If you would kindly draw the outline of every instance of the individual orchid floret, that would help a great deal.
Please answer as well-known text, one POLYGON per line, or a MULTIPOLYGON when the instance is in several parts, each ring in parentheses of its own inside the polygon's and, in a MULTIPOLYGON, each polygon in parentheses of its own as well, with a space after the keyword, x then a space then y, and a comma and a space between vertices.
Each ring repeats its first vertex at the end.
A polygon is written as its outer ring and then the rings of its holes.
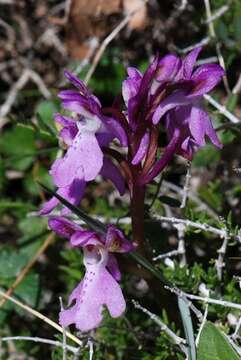
POLYGON ((134 132, 136 132, 145 125, 147 126, 147 117, 150 106, 152 94, 151 93, 151 88, 157 68, 158 62, 159 57, 157 56, 149 66, 144 74, 144 75, 136 69, 131 67, 127 69, 128 77, 123 83, 122 88, 122 93, 127 109, 126 113, 129 125, 134 132))
MULTIPOLYGON (((56 159, 51 168, 50 173, 54 183, 58 188, 57 193, 74 205, 78 205, 83 195, 86 183, 95 179, 98 174, 108 178, 115 184, 121 195, 125 192, 125 183, 120 171, 111 160, 106 157, 103 152, 103 147, 107 147, 114 138, 118 138, 122 145, 126 146, 127 142, 125 132, 121 125, 114 119, 106 116, 102 114, 100 102, 87 88, 81 80, 66 72, 67 78, 77 87, 78 91, 65 90, 60 93, 64 108, 76 112, 76 118, 70 118, 56 113, 55 120, 62 128, 59 135, 68 147, 66 152, 63 157, 56 159)), ((60 202, 55 198, 51 198, 44 206, 40 212, 43 215, 49 214, 60 202)), ((63 213, 67 213, 66 209, 63 213)))
POLYGON ((103 318, 102 312, 105 306, 113 318, 121 316, 125 310, 126 304, 118 281, 120 280, 120 272, 117 261, 112 252, 128 252, 132 250, 132 244, 124 237, 123 233, 112 225, 108 226, 106 236, 101 236, 94 232, 83 230, 80 226, 69 220, 62 217, 50 217, 49 222, 49 227, 59 235, 68 238, 72 246, 83 248, 83 260, 86 270, 85 276, 78 286, 73 291, 69 298, 69 306, 75 301, 74 305, 68 309, 61 311, 60 316, 60 324, 63 326, 68 326, 75 323, 76 328, 84 332, 91 330, 99 326, 103 318))
POLYGON ((59 96, 62 102, 63 108, 69 111, 74 112, 78 116, 84 118, 87 122, 89 126, 94 127, 96 135, 100 139, 98 139, 101 144, 101 146, 105 145, 106 147, 115 137, 119 140, 122 146, 127 146, 127 139, 126 134, 123 128, 119 122, 112 117, 106 116, 103 112, 101 104, 98 98, 92 94, 83 82, 72 74, 65 70, 65 75, 70 82, 78 89, 76 90, 65 90, 60 92, 59 96), (88 120, 91 120, 91 125, 90 125, 88 120))

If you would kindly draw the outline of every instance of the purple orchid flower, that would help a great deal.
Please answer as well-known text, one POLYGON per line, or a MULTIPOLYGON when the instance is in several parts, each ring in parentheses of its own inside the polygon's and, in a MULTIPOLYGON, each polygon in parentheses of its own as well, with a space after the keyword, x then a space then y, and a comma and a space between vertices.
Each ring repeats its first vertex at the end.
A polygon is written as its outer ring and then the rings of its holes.
POLYGON ((102 312, 105 305, 113 318, 121 316, 125 310, 126 304, 120 287, 118 283, 121 275, 116 258, 112 253, 115 252, 128 252, 133 249, 132 245, 124 236, 122 232, 111 225, 109 226, 105 237, 97 235, 95 232, 83 230, 80 226, 62 217, 50 217, 49 222, 49 227, 59 235, 70 239, 70 244, 75 247, 83 247, 84 263, 86 270, 85 276, 78 286, 74 289, 69 298, 68 306, 70 306, 74 300, 75 304, 70 308, 60 312, 60 325, 65 326, 73 324, 81 331, 86 332, 99 326, 103 318, 102 312))
POLYGON ((133 158, 132 163, 137 164, 146 157, 150 143, 150 138, 149 133, 152 126, 151 124, 156 125, 161 121, 167 132, 169 143, 162 157, 153 167, 141 180, 142 185, 149 182, 164 169, 171 159, 175 152, 191 160, 195 152, 201 147, 205 145, 205 138, 208 137, 214 145, 220 148, 222 147, 213 128, 211 121, 208 115, 202 107, 202 96, 212 90, 220 81, 225 71, 218 64, 207 64, 194 69, 196 60, 202 48, 197 48, 192 51, 182 60, 178 57, 174 55, 167 55, 161 59, 157 56, 148 68, 144 75, 132 67, 128 69, 128 73, 129 77, 123 82, 123 97, 127 107, 127 115, 130 123, 134 123, 138 132, 143 128, 142 133, 136 153, 133 158), (142 127, 145 122, 146 127, 142 127))
MULTIPOLYGON (((197 48, 188 54, 185 59, 178 63, 178 60, 166 63, 163 67, 162 72, 172 74, 169 79, 170 83, 167 87, 167 93, 169 92, 168 87, 175 89, 160 102, 153 113, 152 118, 153 123, 156 124, 162 120, 170 141, 162 157, 154 166, 150 173, 142 179, 142 183, 150 182, 170 161, 174 153, 178 153, 188 159, 191 160, 195 152, 201 147, 205 145, 205 139, 207 136, 216 147, 221 148, 222 146, 219 141, 210 119, 207 113, 202 106, 202 96, 212 90, 220 81, 225 72, 218 64, 211 64, 203 65, 194 70, 194 66, 197 58, 202 48, 197 48)), ((165 79, 157 77, 156 81, 160 83, 160 87, 165 79)))
MULTIPOLYGON (((210 91, 220 82, 221 78, 224 74, 224 70, 217 64, 211 64, 203 65, 193 70, 196 60, 202 48, 197 48, 188 54, 183 60, 178 62, 178 58, 174 61, 167 61, 163 66, 162 72, 172 74, 169 78, 170 85, 174 90, 161 101, 153 113, 152 120, 155 125, 162 119, 164 119, 164 126, 166 127, 169 139, 172 140, 174 133, 174 129, 179 128, 180 132, 179 152, 189 159, 191 158, 196 150, 205 144, 205 136, 208 136, 215 146, 222 147, 213 128, 207 113, 202 108, 201 104, 202 96, 210 91)), ((158 82, 166 81, 165 77, 159 77, 155 80, 158 82)))
MULTIPOLYGON (((98 174, 110 179, 118 189, 121 195, 125 192, 125 183, 120 171, 111 160, 104 156, 102 148, 107 147, 114 138, 118 138, 122 146, 127 146, 127 140, 125 132, 121 125, 114 119, 106 116, 102 114, 101 106, 99 100, 93 95, 92 95, 83 82, 68 72, 65 72, 66 77, 77 87, 78 91, 67 90, 60 92, 60 97, 64 108, 77 114, 76 120, 59 114, 55 114, 55 121, 62 126, 60 136, 68 147, 67 151, 63 157, 56 159, 51 168, 50 173, 54 183, 58 188, 57 193, 62 196, 71 203, 75 205, 79 204, 85 189, 86 182, 94 180, 98 174)), ((55 198, 51 198, 43 207, 40 211, 41 215, 49 214, 60 202, 55 198)), ((63 214, 65 214, 69 211, 65 208, 63 214)))

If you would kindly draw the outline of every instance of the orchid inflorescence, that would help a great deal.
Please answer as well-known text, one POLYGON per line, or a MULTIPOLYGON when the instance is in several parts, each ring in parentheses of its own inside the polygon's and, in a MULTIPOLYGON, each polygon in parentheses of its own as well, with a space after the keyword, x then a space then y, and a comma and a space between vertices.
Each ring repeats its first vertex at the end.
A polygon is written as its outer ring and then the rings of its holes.
POLYGON ((60 322, 64 327, 74 323, 80 331, 88 331, 99 326, 102 320, 103 307, 106 306, 112 317, 119 317, 125 310, 125 301, 119 283, 121 276, 115 253, 129 252, 138 246, 140 250, 144 248, 144 203, 146 186, 168 166, 175 153, 191 160, 196 151, 205 144, 206 136, 217 148, 221 146, 208 115, 202 106, 202 97, 216 86, 224 74, 223 68, 216 64, 208 64, 195 68, 195 63, 201 48, 196 48, 183 59, 173 55, 167 55, 161 58, 157 55, 143 74, 134 67, 127 68, 128 77, 123 82, 122 90, 123 102, 118 98, 111 107, 105 108, 80 79, 66 71, 65 76, 77 90, 62 90, 59 95, 64 109, 70 112, 71 116, 56 114, 55 121, 61 128, 59 135, 67 148, 63 157, 56 159, 50 168, 50 174, 59 194, 71 204, 78 206, 83 196, 86 185, 100 175, 111 180, 122 196, 127 188, 130 195, 130 202, 132 225, 132 242, 126 239, 122 231, 112 225, 108 225, 106 235, 86 230, 67 218, 70 212, 67 207, 63 207, 60 216, 52 216, 51 213, 60 203, 56 197, 52 197, 40 210, 40 215, 49 215, 49 227, 59 235, 69 239, 71 246, 83 248, 83 260, 86 270, 85 276, 69 297, 69 306, 75 301, 73 306, 60 312, 60 322), (160 125, 165 131, 168 141, 160 157, 159 136, 160 125), (119 151, 116 145, 118 141, 119 151))

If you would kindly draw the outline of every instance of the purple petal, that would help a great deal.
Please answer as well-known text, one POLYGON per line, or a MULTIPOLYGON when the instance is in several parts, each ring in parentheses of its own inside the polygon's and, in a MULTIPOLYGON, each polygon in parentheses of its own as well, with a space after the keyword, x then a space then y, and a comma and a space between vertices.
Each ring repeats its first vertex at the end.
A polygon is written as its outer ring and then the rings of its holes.
POLYGON ((108 131, 106 127, 102 125, 101 127, 96 134, 96 138, 101 148, 103 147, 107 147, 114 138, 115 137, 112 132, 108 131))
POLYGON ((141 80, 139 87, 139 89, 136 95, 129 99, 128 104, 128 108, 127 110, 129 123, 132 129, 135 131, 138 126, 138 121, 140 116, 143 111, 143 104, 147 103, 150 96, 150 91, 149 91, 153 82, 158 63, 159 59, 159 56, 156 56, 153 61, 148 67, 141 80))
POLYGON ((54 116, 54 120, 58 123, 64 127, 72 127, 72 126, 77 128, 76 121, 69 117, 64 116, 58 113, 57 112, 54 116))
POLYGON ((42 207, 38 213, 40 215, 47 215, 59 204, 59 200, 55 197, 52 197, 51 199, 44 203, 43 207, 42 207))
POLYGON ((104 122, 109 131, 113 133, 114 137, 115 137, 119 140, 121 145, 125 148, 128 144, 127 137, 126 133, 124 129, 119 122, 112 118, 106 118, 105 116, 104 122))
POLYGON ((208 115, 202 108, 195 106, 193 106, 191 112, 189 125, 191 133, 198 145, 202 146, 205 145, 205 134, 209 137, 213 144, 219 148, 221 148, 222 144, 220 143, 215 131, 213 127, 210 119, 208 115))
POLYGON ((156 74, 155 76, 157 81, 169 81, 173 80, 181 66, 181 59, 178 57, 174 55, 170 54, 165 56, 159 61, 156 74))
POLYGON ((48 223, 49 227, 57 234, 60 236, 70 239, 73 234, 77 231, 81 231, 81 227, 73 222, 63 217, 59 216, 54 216, 49 218, 48 223))
POLYGON ((73 90, 69 90, 63 90, 58 93, 58 97, 63 101, 74 101, 86 104, 87 102, 86 98, 78 92, 73 90))
POLYGON ((137 93, 139 89, 141 81, 143 75, 136 69, 132 67, 129 67, 127 70, 129 77, 125 80, 123 82, 122 89, 122 93, 125 103, 127 104, 130 98, 134 97, 137 93))
POLYGON ((167 132, 169 140, 171 140, 177 128, 181 131, 181 134, 182 138, 190 135, 189 127, 189 123, 191 120, 191 115, 190 117, 192 106, 191 104, 187 104, 189 105, 184 105, 180 107, 178 106, 167 113, 164 120, 164 125, 167 130, 167 132))
POLYGON ((139 70, 133 67, 129 67, 128 66, 127 71, 129 77, 134 79, 137 80, 139 79, 140 80, 142 79, 143 75, 139 70))
MULTIPOLYGON (((64 198, 69 202, 74 205, 78 205, 83 195, 85 188, 85 184, 87 183, 81 179, 75 179, 71 184, 65 187, 57 189, 57 193, 64 198)), ((46 215, 50 213, 54 208, 58 206, 60 202, 59 201, 56 197, 52 197, 51 199, 44 204, 42 208, 39 212, 39 215, 46 215)), ((61 215, 66 215, 71 212, 67 207, 63 207, 65 208, 61 211, 61 215)))
POLYGON ((63 90, 65 91, 61 91, 58 95, 61 99, 63 108, 72 112, 78 113, 79 114, 85 117, 90 118, 94 116, 94 112, 95 112, 98 105, 97 103, 92 100, 94 99, 88 98, 88 99, 83 96, 77 92, 76 91, 68 90, 63 90))
POLYGON ((82 80, 81 80, 71 73, 69 71, 65 70, 64 73, 65 77, 77 88, 85 95, 90 96, 91 94, 91 93, 82 80))
POLYGON ((200 109, 196 107, 193 106, 191 110, 189 121, 189 127, 191 134, 199 146, 201 146, 205 145, 206 122, 206 113, 200 109))
POLYGON ((194 73, 191 78, 194 83, 194 85, 191 91, 188 95, 188 97, 193 97, 200 96, 207 93, 213 89, 220 81, 223 75, 224 75, 224 71, 219 65, 215 64, 208 64, 206 65, 200 66, 194 73))
POLYGON ((187 104, 189 102, 183 91, 177 91, 175 92, 162 101, 156 109, 153 115, 152 120, 153 124, 157 124, 166 112, 178 106, 182 106, 187 104))
POLYGON ((121 316, 125 310, 126 304, 121 289, 119 285, 106 269, 104 263, 87 264, 87 271, 83 280, 79 286, 74 291, 71 295, 71 301, 76 300, 76 303, 70 309, 62 311, 60 314, 60 324, 65 327, 71 324, 75 324, 78 329, 84 332, 95 328, 99 326, 103 318, 102 312, 105 305, 113 318, 121 316))
POLYGON ((146 84, 147 85, 149 86, 149 83, 153 78, 156 72, 158 65, 160 58, 159 60, 159 55, 156 55, 153 60, 150 64, 145 72, 143 77, 142 78, 142 79, 141 85, 144 89, 146 84))
POLYGON ((157 68, 159 60, 159 56, 156 56, 153 61, 149 66, 144 74, 144 75, 142 78, 140 86, 140 90, 138 94, 137 95, 139 98, 140 102, 144 101, 144 100, 146 101, 145 97, 147 97, 147 94, 150 87, 151 83, 154 78, 157 68))
POLYGON ((50 173, 56 186, 61 187, 65 187, 72 183, 74 179, 78 178, 87 181, 93 180, 97 175, 100 171, 103 164, 103 154, 96 139, 94 134, 90 132, 86 132, 82 134, 78 133, 73 142, 72 146, 70 146, 63 158, 56 160, 53 164, 51 168, 50 173))
POLYGON ((75 178, 80 177, 78 178, 83 178, 83 173, 82 168, 79 168, 78 165, 77 160, 74 153, 73 152, 73 147, 71 146, 63 158, 56 159, 52 165, 50 170, 49 172, 53 179, 54 184, 59 187, 63 188, 66 187, 72 183, 75 178), (78 168, 79 172, 76 172, 78 168))
POLYGON ((188 136, 183 142, 179 150, 179 154, 183 156, 185 158, 191 161, 193 157, 193 156, 197 151, 200 146, 199 146, 191 136, 188 136))
POLYGON ((110 252, 118 252, 122 253, 127 252, 133 250, 133 246, 131 242, 127 240, 122 231, 118 229, 114 226, 109 224, 106 236, 105 246, 108 250, 110 252))
POLYGON ((88 111, 87 106, 85 101, 79 100, 65 99, 67 100, 63 100, 62 104, 64 109, 68 110, 69 111, 74 112, 83 116, 84 117, 91 118, 95 115, 92 114, 92 112, 88 111))
POLYGON ((135 165, 136 165, 142 161, 145 156, 149 146, 150 138, 149 132, 146 132, 142 138, 140 142, 139 146, 135 155, 132 160, 132 164, 135 165))
POLYGON ((78 147, 78 153, 80 158, 85 180, 88 181, 95 179, 96 177, 99 173, 103 165, 103 154, 94 134, 90 133, 86 133, 82 135, 81 134, 81 139, 79 139, 76 143, 76 147, 78 147))
POLYGON ((102 176, 112 181, 112 182, 118 190, 121 196, 122 195, 125 193, 125 181, 120 171, 117 166, 115 166, 113 162, 107 158, 105 157, 104 156, 103 166, 100 173, 102 176))
POLYGON ((182 69, 183 73, 182 75, 184 79, 189 80, 191 77, 195 63, 199 54, 202 49, 201 47, 198 47, 193 50, 184 58, 183 63, 182 69))
POLYGON ((78 230, 80 231, 76 231, 71 237, 70 242, 73 247, 79 247, 77 246, 84 247, 90 245, 98 246, 102 243, 98 240, 96 233, 92 231, 78 230))
POLYGON ((66 145, 71 146, 76 135, 78 130, 69 128, 63 128, 59 133, 59 137, 61 137, 66 145))
POLYGON ((112 254, 109 254, 108 258, 107 267, 109 271, 116 281, 120 281, 121 277, 121 273, 119 267, 116 257, 112 254))
POLYGON ((131 127, 135 132, 136 128, 136 117, 138 112, 139 104, 139 98, 138 94, 134 97, 129 99, 128 104, 127 112, 128 116, 129 123, 131 127))
MULTIPOLYGON (((81 179, 77 179, 76 177, 70 185, 64 188, 60 188, 58 191, 59 195, 63 197, 69 202, 74 205, 78 205, 80 202, 83 196, 86 184, 86 182, 81 179)), ((72 212, 69 208, 65 207, 61 210, 61 215, 65 216, 66 215, 67 215, 72 212)))
POLYGON ((68 300, 68 306, 70 306, 74 300, 79 298, 81 295, 81 293, 83 289, 83 279, 71 293, 68 300))

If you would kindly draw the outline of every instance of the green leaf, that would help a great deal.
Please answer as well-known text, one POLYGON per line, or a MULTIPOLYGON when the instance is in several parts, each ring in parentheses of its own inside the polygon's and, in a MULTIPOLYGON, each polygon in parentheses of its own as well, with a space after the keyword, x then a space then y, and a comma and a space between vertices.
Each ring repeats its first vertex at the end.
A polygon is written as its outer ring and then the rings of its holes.
POLYGON ((236 110, 235 109, 237 105, 238 99, 238 95, 236 94, 232 94, 230 95, 229 95, 226 105, 227 109, 232 112, 236 110))
POLYGON ((3 160, 0 156, 0 191, 3 191, 5 183, 6 183, 5 174, 5 170, 3 160))
POLYGON ((8 248, 2 248, 0 252, 0 279, 3 280, 16 277, 23 267, 27 262, 27 257, 19 254, 18 252, 12 251, 8 248))
POLYGON ((209 144, 206 145, 206 146, 200 149, 199 150, 194 156, 192 163, 194 166, 195 167, 206 167, 211 165, 209 164, 213 164, 215 167, 215 164, 217 164, 221 156, 220 153, 220 151, 216 149, 213 145, 209 144))
POLYGON ((26 173, 25 176, 23 180, 23 184, 26 192, 31 194, 33 196, 39 197, 39 192, 40 188, 38 183, 36 183, 36 180, 40 181, 46 184, 51 189, 55 188, 54 187, 52 180, 52 179, 46 166, 39 165, 35 170, 34 173, 34 177, 32 173, 33 172, 26 173))
POLYGON ((0 138, 0 145, 1 151, 5 156, 10 157, 10 164, 11 167, 22 171, 29 167, 33 161, 33 156, 26 157, 26 154, 30 154, 34 152, 35 148, 35 137, 34 133, 32 129, 24 126, 19 125, 10 130, 6 131, 0 138), (17 159, 11 158, 15 156, 19 157, 17 159))
POLYGON ((24 218, 19 222, 18 226, 23 235, 19 238, 18 237, 17 243, 19 244, 20 248, 20 254, 24 254, 24 256, 26 256, 30 259, 35 253, 41 245, 41 244, 43 240, 43 236, 47 236, 48 232, 47 227, 47 219, 43 217, 26 217, 28 218, 24 218))
POLYGON ((188 305, 187 300, 184 299, 180 297, 178 297, 178 304, 182 319, 185 334, 186 342, 187 340, 188 355, 188 359, 191 360, 196 360, 196 351, 194 335, 190 310, 188 305))
POLYGON ((41 232, 46 229, 47 222, 45 218, 37 217, 29 217, 22 219, 19 223, 19 228, 23 234, 22 240, 23 239, 26 237, 33 236, 41 232))
POLYGON ((13 201, 6 199, 2 199, 4 200, 0 200, 0 211, 12 209, 19 209, 24 208, 28 210, 32 210, 36 208, 31 204, 25 202, 25 203, 21 201, 13 201))
POLYGON ((205 325, 201 333, 199 345, 197 351, 197 360, 236 360, 240 359, 239 357, 230 344, 224 336, 218 329, 214 324, 208 321, 205 325))
POLYGON ((53 116, 54 118, 54 113, 58 110, 56 104, 55 106, 54 102, 48 100, 44 100, 37 105, 36 110, 37 115, 38 119, 38 122, 40 126, 43 130, 46 130, 51 133, 51 134, 56 136, 57 130, 54 121, 53 116))
POLYGON ((166 204, 172 207, 180 207, 181 203, 180 201, 174 198, 168 196, 162 195, 164 196, 160 196, 159 199, 162 203, 166 204))
POLYGON ((38 274, 31 273, 23 281, 16 289, 14 293, 16 297, 20 298, 23 302, 31 306, 31 307, 35 307, 37 303, 39 292, 39 278, 38 274))
POLYGON ((216 31, 218 36, 221 40, 225 42, 226 41, 228 40, 228 31, 227 27, 224 22, 223 22, 220 20, 217 25, 216 27, 216 31))
POLYGON ((234 20, 234 35, 236 40, 239 41, 241 40, 241 11, 235 15, 234 20))

